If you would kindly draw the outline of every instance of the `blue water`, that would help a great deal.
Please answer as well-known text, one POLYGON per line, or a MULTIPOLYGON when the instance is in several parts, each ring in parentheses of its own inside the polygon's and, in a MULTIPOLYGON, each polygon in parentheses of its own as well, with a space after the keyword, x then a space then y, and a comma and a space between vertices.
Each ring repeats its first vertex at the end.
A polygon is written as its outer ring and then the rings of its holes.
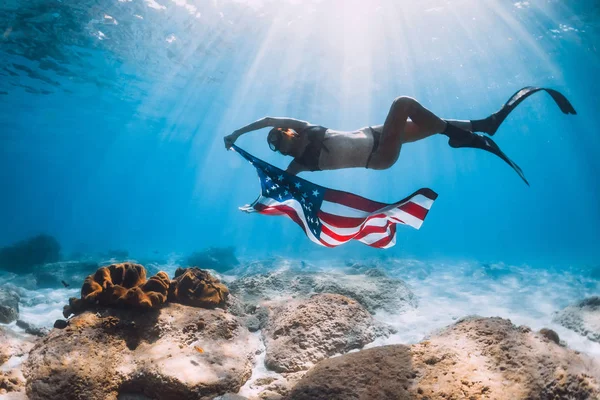
MULTIPOLYGON (((596 1, 424 1, 420 2, 368 1, 241 1, 195 2, 188 0, 5 1, 0 9, 0 247, 43 231, 57 237, 64 253, 127 249, 132 256, 191 252, 210 246, 235 246, 240 257, 284 256, 314 258, 381 257, 498 262, 536 267, 597 264, 600 253, 600 200, 599 77, 600 12, 596 1), (410 95, 443 118, 480 119, 497 110, 515 90, 528 85, 551 87, 564 93, 578 110, 578 116, 563 115, 545 93, 535 94, 514 111, 494 138, 504 151, 522 167, 532 187, 527 187, 509 167, 488 153, 471 149, 451 149, 441 134, 403 147, 398 163, 386 171, 359 169, 301 173, 304 178, 324 186, 349 191, 384 203, 399 200, 423 186, 440 193, 421 230, 398 228, 397 246, 387 250, 372 249, 358 242, 332 249, 323 249, 308 240, 300 228, 287 218, 244 214, 236 208, 255 200, 259 187, 254 169, 223 146, 223 135, 264 116, 290 116, 344 131, 382 123, 395 96, 410 95)), ((236 143, 254 155, 285 169, 289 160, 268 150, 263 131, 246 134, 236 143)))

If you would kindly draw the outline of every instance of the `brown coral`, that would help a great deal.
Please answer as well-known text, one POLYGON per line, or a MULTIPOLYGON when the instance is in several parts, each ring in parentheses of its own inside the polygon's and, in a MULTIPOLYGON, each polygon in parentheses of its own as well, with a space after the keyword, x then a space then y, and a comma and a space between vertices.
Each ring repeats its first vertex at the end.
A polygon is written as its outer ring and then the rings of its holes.
POLYGON ((116 305, 126 294, 127 290, 146 283, 146 272, 144 267, 138 264, 128 263, 121 263, 119 264, 113 264, 107 267, 102 267, 97 270, 95 274, 88 276, 85 280, 81 292, 81 298, 86 301, 92 303, 98 303, 104 305, 116 305))
POLYGON ((165 272, 161 271, 149 279, 142 287, 143 292, 145 292, 152 304, 152 306, 163 304, 167 301, 170 285, 170 280, 168 276, 165 272))
POLYGON ((151 301, 144 295, 138 294, 136 288, 146 282, 146 273, 145 269, 142 265, 130 263, 121 263, 119 264, 113 264, 107 267, 102 267, 97 270, 95 274, 87 277, 82 288, 81 294, 81 298, 89 303, 95 303, 103 305, 119 305, 123 303, 130 305, 138 305, 142 307, 146 307, 151 306, 151 301), (128 293, 133 290, 135 293, 128 293))
POLYGON ((72 313, 76 314, 88 308, 89 304, 96 304, 104 306, 126 306, 142 308, 153 308, 165 303, 167 298, 170 282, 168 275, 162 271, 146 281, 146 270, 142 265, 131 263, 121 263, 99 268, 93 275, 89 275, 85 280, 81 292, 81 299, 71 298, 68 305, 62 310, 66 318, 72 313))
POLYGON ((210 308, 218 307, 224 305, 229 294, 229 289, 205 270, 195 267, 193 268, 177 268, 174 279, 171 283, 171 290, 169 294, 169 300, 175 302, 197 307, 210 308))
MULTIPOLYGON (((102 293, 103 287, 97 282, 95 280, 93 275, 91 275, 86 278, 82 287, 81 294, 82 299, 85 299, 89 301, 95 301, 98 295, 102 293)), ((100 269, 105 270, 105 267, 100 269)))
POLYGON ((64 307, 63 314, 67 319, 71 314, 81 313, 93 305, 124 307, 131 307, 147 309, 154 308, 171 301, 198 307, 211 308, 224 305, 229 293, 228 289, 206 271, 197 268, 183 269, 179 268, 176 272, 175 278, 172 282, 166 272, 162 271, 146 280, 146 270, 142 265, 130 263, 121 263, 99 268, 93 275, 89 275, 85 280, 81 292, 81 299, 71 298, 68 305, 64 307))

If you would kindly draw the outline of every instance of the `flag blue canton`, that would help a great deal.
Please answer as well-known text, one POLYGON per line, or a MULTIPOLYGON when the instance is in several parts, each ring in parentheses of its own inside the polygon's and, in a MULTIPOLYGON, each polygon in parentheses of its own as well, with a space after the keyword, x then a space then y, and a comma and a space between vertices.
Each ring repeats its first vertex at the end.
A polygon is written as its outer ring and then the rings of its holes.
POLYGON ((309 228, 318 239, 321 232, 321 222, 318 217, 318 212, 322 204, 325 192, 327 189, 295 176, 251 156, 247 159, 256 168, 261 184, 261 193, 263 197, 267 197, 279 202, 283 202, 287 200, 296 200, 301 206, 304 213, 309 228))

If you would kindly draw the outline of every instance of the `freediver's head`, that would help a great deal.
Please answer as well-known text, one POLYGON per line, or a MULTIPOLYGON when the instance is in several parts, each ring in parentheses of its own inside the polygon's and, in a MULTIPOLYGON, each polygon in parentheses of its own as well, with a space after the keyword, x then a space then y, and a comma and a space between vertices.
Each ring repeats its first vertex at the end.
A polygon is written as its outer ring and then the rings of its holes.
POLYGON ((294 130, 290 128, 273 128, 267 136, 267 140, 269 147, 272 151, 278 151, 284 155, 290 155, 296 143, 297 138, 299 137, 298 133, 294 130))

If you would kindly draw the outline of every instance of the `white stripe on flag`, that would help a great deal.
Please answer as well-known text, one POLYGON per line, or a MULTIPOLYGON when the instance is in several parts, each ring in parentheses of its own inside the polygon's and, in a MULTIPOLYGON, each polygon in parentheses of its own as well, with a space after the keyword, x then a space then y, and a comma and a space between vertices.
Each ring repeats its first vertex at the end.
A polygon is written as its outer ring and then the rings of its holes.
POLYGON ((372 212, 370 212, 354 208, 334 202, 324 201, 322 203, 321 210, 329 214, 347 217, 360 218, 364 218, 370 215, 385 212, 391 209, 395 209, 410 202, 414 203, 428 210, 430 209, 434 201, 420 194, 414 196, 406 202, 402 203, 388 205, 372 212))
POLYGON ((410 198, 410 201, 419 205, 428 210, 429 210, 434 202, 435 201, 421 194, 418 194, 410 198))
POLYGON ((326 201, 322 201, 321 211, 331 214, 345 217, 362 218, 367 217, 373 213, 353 208, 337 203, 326 201))
POLYGON ((412 215, 399 209, 393 209, 386 212, 386 216, 395 217, 405 222, 404 223, 417 229, 419 229, 423 223, 423 220, 412 215))

